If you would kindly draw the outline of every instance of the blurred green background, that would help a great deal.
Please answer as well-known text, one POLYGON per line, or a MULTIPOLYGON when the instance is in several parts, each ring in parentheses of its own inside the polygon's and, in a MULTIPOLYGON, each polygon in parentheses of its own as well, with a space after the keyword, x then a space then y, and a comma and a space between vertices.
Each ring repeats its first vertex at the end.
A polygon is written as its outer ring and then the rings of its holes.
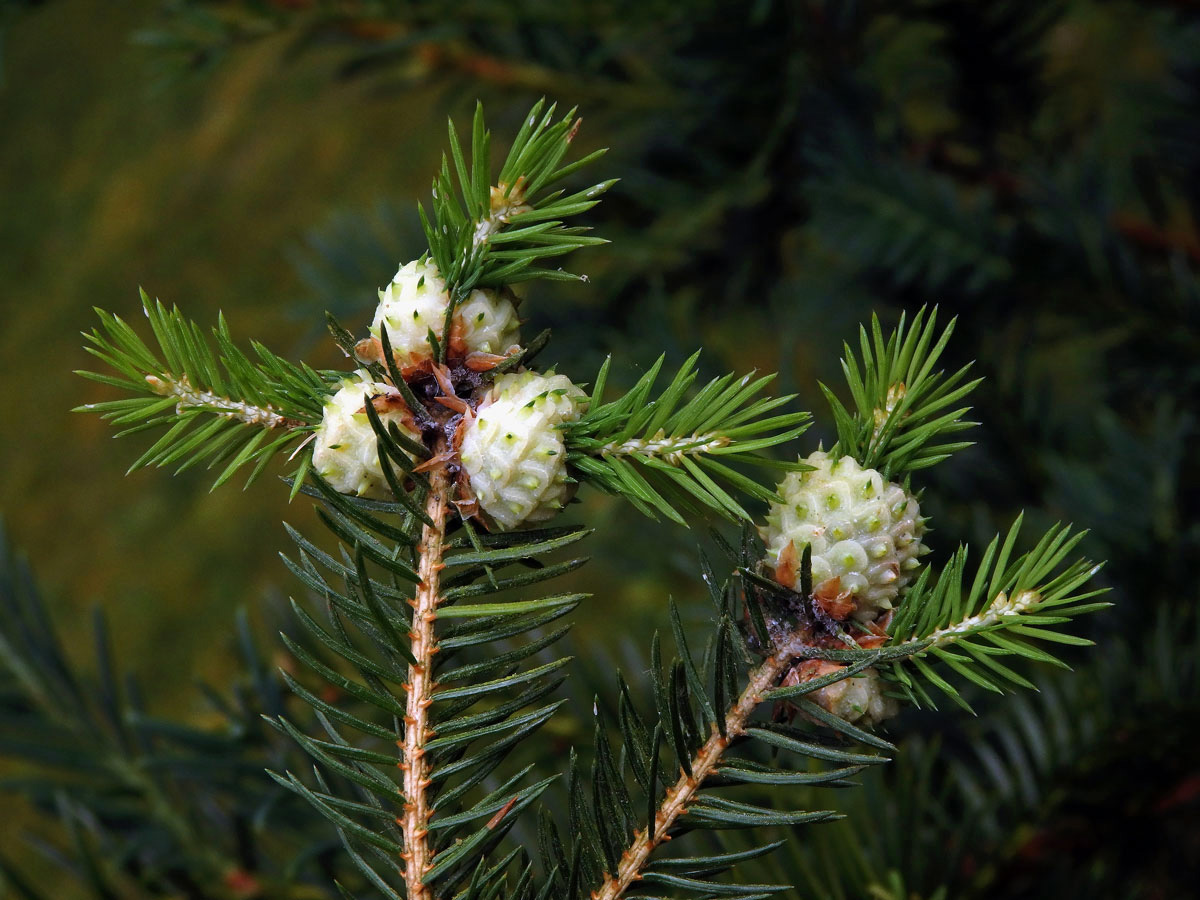
MULTIPOLYGON (((433 115, 426 97, 374 97, 356 87, 323 92, 329 78, 320 65, 302 66, 278 78, 282 41, 254 48, 211 79, 154 89, 153 56, 129 38, 157 7, 152 3, 101 4, 85 1, 48 4, 6 33, 5 84, 1 97, 4 211, 0 244, 8 325, 3 330, 3 414, 7 436, 0 508, 69 622, 93 602, 103 602, 127 653, 162 698, 183 701, 193 674, 219 668, 233 610, 283 580, 275 551, 282 546, 281 517, 309 524, 308 504, 288 506, 277 482, 209 494, 204 472, 173 479, 158 471, 121 475, 140 452, 132 442, 113 442, 108 426, 69 408, 107 396, 105 389, 72 375, 73 368, 92 368, 78 334, 94 326, 93 305, 140 320, 139 286, 207 323, 223 308, 240 335, 260 338, 283 352, 299 347, 308 327, 301 314, 303 288, 286 256, 331 209, 368 204, 379 196, 409 195, 422 183, 436 147, 418 124, 433 115)), ((313 362, 335 363, 324 343, 302 347, 313 362)), ((362 288, 362 315, 369 315, 373 296, 370 283, 362 288)))
MULTIPOLYGON (((1001 831, 989 876, 962 880, 995 897, 1091 890, 1094 896, 1178 896, 1197 836, 1195 672, 1153 672, 1146 640, 1165 619, 1184 641, 1195 618, 1198 476, 1195 417, 1200 376, 1200 117, 1200 23, 1184 2, 652 3, 466 3, 12 0, 0 6, 0 262, 5 320, 0 333, 0 508, 15 542, 26 549, 73 651, 88 645, 84 611, 99 603, 109 617, 122 663, 144 676, 150 706, 185 718, 206 716, 191 683, 230 677, 233 610, 294 586, 276 555, 286 544, 280 519, 316 533, 312 510, 271 479, 209 493, 206 472, 121 474, 149 442, 143 435, 114 442, 106 424, 68 409, 112 395, 70 372, 91 366, 78 333, 94 326, 93 305, 137 320, 139 286, 205 324, 224 309, 236 334, 323 367, 343 365, 319 325, 326 308, 360 331, 375 308, 375 288, 423 248, 412 212, 443 150, 445 116, 464 120, 480 96, 499 145, 538 95, 581 106, 583 148, 612 147, 593 174, 623 179, 590 221, 615 243, 572 260, 591 282, 529 290, 527 334, 552 325, 557 335, 545 358, 584 382, 611 351, 629 379, 663 351, 675 363, 702 345, 709 370, 779 370, 779 385, 824 421, 817 377, 838 386, 841 344, 873 310, 886 320, 930 302, 961 319, 948 365, 979 359, 978 446, 925 478, 938 551, 988 537, 1026 507, 1037 526, 1062 518, 1093 529, 1087 552, 1112 561, 1102 577, 1119 605, 1090 626, 1102 650, 1078 656, 1080 683, 1090 685, 1103 661, 1130 656, 1122 675, 1087 702, 1099 734, 1050 779, 1066 787, 1012 811, 1001 831), (1119 852, 1122 820, 1144 815, 1138 852, 1119 852), (1041 856, 1029 850, 1029 829, 1062 850, 1041 856)), ((577 644, 596 653, 580 670, 640 657, 670 594, 701 615, 694 549, 699 537, 645 522, 610 500, 588 493, 571 514, 596 525, 592 563, 567 584, 596 593, 578 616, 577 644)), ((971 747, 988 729, 950 711, 901 723, 900 734, 939 731, 952 746, 971 747)), ((819 423, 797 453, 832 433, 819 423)))

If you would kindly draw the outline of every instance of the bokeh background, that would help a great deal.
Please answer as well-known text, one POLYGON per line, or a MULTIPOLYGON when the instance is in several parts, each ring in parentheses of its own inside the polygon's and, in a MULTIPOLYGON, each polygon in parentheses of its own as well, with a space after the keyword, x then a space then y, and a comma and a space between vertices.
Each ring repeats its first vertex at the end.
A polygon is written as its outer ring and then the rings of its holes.
MULTIPOLYGON (((104 608, 121 666, 140 673, 151 709, 202 725, 210 715, 193 682, 226 683, 237 670, 232 623, 241 606, 269 644, 271 596, 297 590, 276 555, 287 547, 281 519, 316 534, 313 511, 272 479, 209 493, 211 473, 123 472, 149 442, 141 435, 115 442, 104 422, 68 410, 111 394, 71 373, 91 365, 78 333, 94 326, 93 305, 137 320, 138 286, 208 323, 223 309, 236 333, 318 366, 342 366, 321 325, 325 309, 361 331, 375 308, 375 288, 423 249, 414 211, 440 158, 447 114, 464 121, 480 97, 500 146, 539 95, 581 107, 581 148, 611 147, 593 174, 622 180, 588 222, 614 243, 573 259, 588 284, 538 286, 527 292, 528 331, 556 330, 545 359, 584 382, 611 351, 626 382, 663 352, 676 364, 701 345, 707 371, 766 370, 818 420, 797 453, 832 434, 816 380, 840 387, 840 346, 873 311, 889 322, 928 303, 960 319, 948 366, 977 359, 977 446, 922 478, 939 553, 1004 529, 1023 508, 1034 528, 1064 519, 1092 529, 1086 552, 1109 563, 1101 577, 1116 605, 1085 627, 1100 649, 1071 655, 1075 674, 1053 681, 1012 726, 1005 701, 979 700, 975 720, 954 708, 903 718, 893 733, 929 741, 978 777, 979 799, 993 821, 954 872, 902 871, 915 897, 947 884, 951 896, 1185 896, 1200 842, 1196 555, 1200 545, 1196 404, 1200 369, 1200 14, 1187 2, 912 0, 908 2, 418 2, 287 0, 0 1, 0 434, 0 508, 12 541, 26 550, 72 655, 89 652, 88 609, 104 608)), ((575 585, 596 595, 578 614, 579 678, 644 654, 647 634, 664 624, 667 595, 702 615, 695 546, 705 538, 647 522, 612 500, 588 493, 571 514, 599 529, 575 585)), ((38 821, 21 802, 5 797, 7 854, 38 821)), ((799 886, 796 896, 859 896, 867 882, 818 883, 799 886)))

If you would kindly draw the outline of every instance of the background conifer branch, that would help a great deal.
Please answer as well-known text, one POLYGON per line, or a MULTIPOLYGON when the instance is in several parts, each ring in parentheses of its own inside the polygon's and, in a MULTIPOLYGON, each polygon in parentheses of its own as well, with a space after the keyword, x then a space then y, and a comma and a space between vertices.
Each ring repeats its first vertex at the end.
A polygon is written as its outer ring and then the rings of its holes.
MULTIPOLYGON (((70 652, 27 563, 11 546, 0 521, 0 755, 23 766, 20 776, 4 780, 4 796, 20 794, 58 823, 67 847, 45 831, 22 856, 20 867, 0 859, 0 871, 19 895, 46 900, 72 889, 62 881, 51 892, 20 891, 21 876, 43 856, 92 896, 145 897, 179 896, 203 886, 209 896, 231 897, 237 885, 254 887, 278 898, 311 898, 321 875, 314 882, 313 861, 328 856, 328 825, 305 804, 259 776, 263 766, 302 762, 302 754, 290 739, 264 727, 262 715, 277 715, 287 705, 303 711, 275 674, 253 638, 247 615, 239 613, 235 626, 241 664, 228 692, 200 684, 207 721, 204 725, 158 715, 146 707, 137 673, 122 665, 104 615, 97 610, 90 625, 96 656, 85 664, 70 652)), ((352 875, 350 868, 333 863, 332 878, 352 875)))

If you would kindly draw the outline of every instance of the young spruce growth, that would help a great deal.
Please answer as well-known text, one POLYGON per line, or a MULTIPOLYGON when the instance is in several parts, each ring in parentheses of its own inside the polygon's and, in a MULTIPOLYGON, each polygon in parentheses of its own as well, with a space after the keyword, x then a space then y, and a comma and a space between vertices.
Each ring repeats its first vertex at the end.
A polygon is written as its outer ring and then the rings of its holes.
POLYGON ((846 405, 829 389, 838 443, 789 463, 770 453, 804 433, 809 416, 764 393, 772 378, 732 373, 698 387, 694 355, 657 391, 662 358, 622 396, 610 397, 607 360, 586 391, 578 372, 538 371, 535 360, 549 335, 521 335, 516 285, 536 279, 575 281, 553 258, 603 241, 568 221, 597 205, 611 181, 569 193, 559 186, 602 153, 565 162, 580 121, 539 103, 531 110, 496 175, 490 169, 490 137, 478 108, 466 147, 452 128, 429 210, 420 210, 429 249, 382 289, 368 336, 353 336, 330 318, 330 331, 349 360, 345 371, 319 371, 283 360, 257 342, 244 353, 221 318, 211 339, 179 312, 142 296, 157 348, 105 311, 88 347, 113 373, 81 373, 134 395, 88 406, 128 432, 167 428, 134 465, 216 466, 218 485, 245 468, 254 479, 281 453, 295 463, 290 490, 314 497, 341 550, 332 555, 298 532, 288 568, 325 603, 325 621, 292 604, 306 638, 284 637, 295 658, 336 691, 314 689, 312 677, 284 671, 287 686, 315 709, 320 736, 276 712, 270 721, 311 755, 315 770, 273 771, 271 776, 330 820, 362 878, 343 894, 413 900, 571 900, 669 896, 761 898, 788 888, 720 877, 779 844, 664 843, 689 832, 822 822, 830 810, 787 807, 789 785, 843 786, 895 749, 873 730, 905 704, 932 705, 939 693, 966 704, 952 682, 957 676, 994 692, 1028 684, 1011 659, 1054 660, 1037 642, 1086 643, 1061 631, 1076 616, 1102 607, 1085 586, 1096 567, 1071 555, 1081 535, 1057 526, 1018 554, 1019 522, 989 545, 971 570, 965 546, 934 569, 914 475, 968 445, 965 399, 978 382, 936 368, 953 330, 924 309, 887 334, 875 320, 842 359, 851 399, 846 405), (566 629, 544 631, 586 599, 577 593, 530 597, 524 590, 583 564, 542 558, 586 539, 589 529, 553 521, 583 483, 622 497, 648 515, 687 525, 713 513, 742 526, 724 576, 705 558, 699 564, 714 606, 703 653, 691 652, 677 608, 666 607, 677 656, 664 662, 657 636, 649 649, 652 697, 641 698, 618 676, 616 729, 597 714, 590 778, 571 755, 562 781, 502 771, 506 756, 551 718, 566 659, 547 654, 566 629), (566 790, 567 822, 528 814, 546 790, 566 790), (525 845, 505 850, 505 838, 519 822, 525 845), (751 474, 765 471, 783 479, 772 488, 751 474), (769 802, 753 788, 775 785, 769 802))

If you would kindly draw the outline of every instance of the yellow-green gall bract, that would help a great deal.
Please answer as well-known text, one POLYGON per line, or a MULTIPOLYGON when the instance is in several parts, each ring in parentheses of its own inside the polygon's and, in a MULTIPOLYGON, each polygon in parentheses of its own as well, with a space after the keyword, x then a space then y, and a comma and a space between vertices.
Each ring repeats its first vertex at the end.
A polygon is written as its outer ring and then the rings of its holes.
POLYGON ((836 577, 840 591, 848 591, 855 603, 854 618, 868 622, 892 606, 901 589, 909 583, 926 549, 920 539, 925 530, 916 499, 896 483, 885 481, 878 471, 864 468, 847 455, 835 460, 819 450, 804 460, 814 470, 790 473, 777 488, 782 502, 772 503, 761 533, 767 548, 767 564, 783 574, 788 587, 798 590, 800 573, 799 559, 806 544, 811 547, 812 582, 816 588, 836 577), (780 566, 781 554, 794 553, 794 565, 780 566))

